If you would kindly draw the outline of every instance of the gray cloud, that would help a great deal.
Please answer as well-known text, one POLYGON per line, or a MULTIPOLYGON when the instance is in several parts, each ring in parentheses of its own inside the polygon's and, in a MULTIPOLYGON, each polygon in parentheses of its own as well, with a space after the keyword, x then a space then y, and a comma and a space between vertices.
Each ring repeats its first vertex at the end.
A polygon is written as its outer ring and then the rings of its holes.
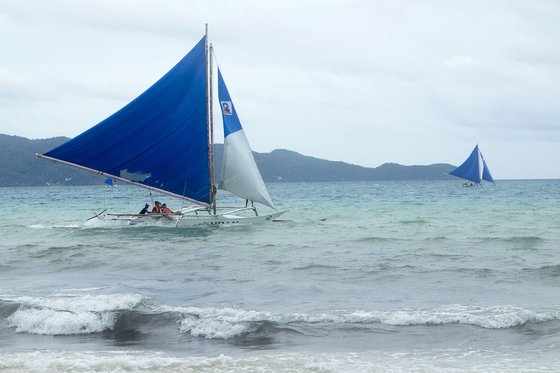
POLYGON ((223 72, 252 145, 257 152, 286 147, 309 155, 371 166, 393 161, 405 164, 460 163, 478 141, 481 145, 496 178, 560 177, 560 168, 555 164, 560 155, 560 51, 556 46, 560 36, 560 3, 551 0, 521 1, 512 0, 453 2, 440 0, 352 1, 285 1, 276 3, 253 1, 94 1, 0 1, 0 132, 31 137, 75 136, 126 104, 165 73, 202 37, 205 22, 210 23, 210 33, 223 72), (528 159, 520 159, 521 148, 528 159))

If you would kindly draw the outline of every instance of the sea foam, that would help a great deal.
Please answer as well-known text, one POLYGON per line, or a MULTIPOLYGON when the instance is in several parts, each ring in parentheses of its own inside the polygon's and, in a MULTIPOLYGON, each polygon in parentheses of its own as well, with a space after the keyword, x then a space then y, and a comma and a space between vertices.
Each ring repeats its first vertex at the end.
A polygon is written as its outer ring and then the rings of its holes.
POLYGON ((99 332, 112 329, 116 319, 116 314, 112 312, 107 312, 97 313, 84 311, 80 312, 58 311, 47 309, 20 309, 9 317, 8 321, 11 325, 16 327, 16 332, 24 332, 34 334, 61 335, 86 334, 99 332))
POLYGON ((555 320, 560 320, 560 310, 538 311, 512 306, 477 307, 458 305, 446 305, 435 308, 418 310, 412 309, 406 309, 387 311, 340 310, 335 312, 311 314, 299 313, 280 313, 249 311, 227 307, 223 308, 209 307, 205 308, 191 307, 163 307, 163 310, 177 312, 183 315, 178 324, 181 333, 189 333, 193 336, 200 337, 226 339, 255 331, 263 323, 268 322, 280 325, 299 324, 382 324, 398 326, 459 324, 472 325, 488 329, 502 329, 520 326, 529 323, 537 323, 555 320))
MULTIPOLYGON (((484 307, 452 304, 422 309, 370 310, 335 310, 323 313, 287 313, 247 310, 229 307, 179 307, 146 305, 141 312, 148 312, 153 315, 168 313, 175 314, 179 332, 211 339, 228 339, 257 331, 262 325, 267 324, 280 328, 307 326, 313 328, 313 324, 331 324, 337 327, 356 325, 381 324, 396 326, 438 325, 455 324, 472 325, 487 329, 503 329, 521 326, 527 323, 538 323, 556 320, 560 320, 560 307, 533 309, 509 305, 484 307)), ((19 304, 19 308, 7 318, 7 323, 19 332, 58 335, 95 333, 113 329, 119 313, 134 310, 142 303, 143 297, 137 294, 103 294, 71 296, 56 295, 49 297, 8 297, 3 299, 19 304)))
POLYGON ((76 224, 56 225, 49 225, 37 224, 33 224, 29 226, 29 228, 34 229, 48 229, 67 228, 71 228, 75 229, 76 228, 80 228, 80 225, 76 224))
POLYGON ((16 328, 16 331, 34 334, 61 335, 86 334, 101 332, 105 330, 110 330, 114 327, 117 316, 117 311, 132 309, 141 303, 142 297, 136 294, 113 294, 107 295, 62 296, 44 297, 15 297, 9 300, 20 304, 20 308, 7 318, 8 325, 16 328))
POLYGON ((215 373, 226 372, 325 372, 370 372, 374 371, 407 372, 517 372, 521 371, 542 372, 558 371, 560 360, 556 351, 530 351, 523 354, 515 353, 502 353, 494 351, 472 349, 458 350, 449 350, 394 352, 324 353, 284 353, 237 357, 222 355, 214 357, 177 357, 159 352, 57 352, 44 351, 38 352, 0 354, 0 370, 14 372, 147 372, 155 373, 160 372, 211 372, 215 373))

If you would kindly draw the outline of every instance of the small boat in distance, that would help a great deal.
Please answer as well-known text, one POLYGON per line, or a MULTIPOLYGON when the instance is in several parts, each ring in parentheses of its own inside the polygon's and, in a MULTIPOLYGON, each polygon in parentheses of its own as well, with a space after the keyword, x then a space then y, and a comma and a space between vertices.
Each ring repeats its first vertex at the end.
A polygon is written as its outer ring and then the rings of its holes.
POLYGON ((480 186, 482 180, 493 183, 495 183, 487 165, 481 152, 480 152, 478 144, 477 144, 465 162, 449 173, 452 175, 467 180, 462 186, 466 187, 480 186))
POLYGON ((99 174, 126 183, 189 202, 188 206, 182 206, 180 211, 172 214, 100 213, 95 219, 120 221, 130 225, 154 223, 177 226, 210 225, 237 225, 272 221, 282 213, 277 211, 255 162, 253 155, 221 73, 213 64, 213 47, 208 41, 208 29, 206 25, 206 34, 189 53, 151 87, 124 107, 100 123, 49 152, 36 156, 99 174), (224 132, 224 156, 219 185, 215 185, 213 108, 221 110, 224 132), (217 189, 222 189, 244 199, 244 206, 218 206, 216 202, 217 189), (219 105, 213 105, 213 68, 217 69, 219 105), (267 215, 259 215, 253 202, 258 202, 275 210, 267 215))

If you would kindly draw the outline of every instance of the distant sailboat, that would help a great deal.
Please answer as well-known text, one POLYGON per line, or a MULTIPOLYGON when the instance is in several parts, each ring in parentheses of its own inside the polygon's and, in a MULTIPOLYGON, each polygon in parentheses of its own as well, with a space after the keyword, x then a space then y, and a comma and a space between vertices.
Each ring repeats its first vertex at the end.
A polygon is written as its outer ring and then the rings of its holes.
POLYGON ((158 220, 171 222, 177 226, 204 225, 235 225, 271 221, 281 214, 276 209, 257 167, 247 140, 221 73, 218 68, 218 93, 224 128, 224 157, 222 175, 219 187, 246 200, 243 207, 219 207, 216 202, 216 193, 213 142, 213 51, 206 31, 205 35, 183 59, 158 81, 133 101, 97 125, 49 152, 37 156, 82 169, 193 203, 190 207, 183 207, 179 213, 162 216, 158 214, 117 214, 105 213, 98 218, 117 220, 125 220, 132 224, 158 220), (277 211, 260 217, 252 201, 268 206, 277 211), (244 211, 250 212, 252 216, 242 215, 244 211))
POLYGON ((466 161, 451 172, 449 174, 469 181, 472 183, 465 183, 464 186, 471 186, 480 185, 482 180, 495 183, 487 165, 477 144, 466 161))

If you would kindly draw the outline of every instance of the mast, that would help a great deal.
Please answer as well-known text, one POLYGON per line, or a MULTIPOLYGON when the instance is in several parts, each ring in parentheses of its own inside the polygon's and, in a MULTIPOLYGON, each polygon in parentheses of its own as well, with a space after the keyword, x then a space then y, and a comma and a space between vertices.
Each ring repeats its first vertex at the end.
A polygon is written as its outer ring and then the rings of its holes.
POLYGON ((210 183, 210 205, 212 209, 212 213, 216 216, 216 190, 215 181, 214 158, 213 133, 213 107, 212 72, 213 68, 212 63, 212 45, 208 43, 208 23, 205 26, 205 46, 206 68, 206 75, 207 79, 206 92, 207 114, 208 147, 208 164, 210 183))

